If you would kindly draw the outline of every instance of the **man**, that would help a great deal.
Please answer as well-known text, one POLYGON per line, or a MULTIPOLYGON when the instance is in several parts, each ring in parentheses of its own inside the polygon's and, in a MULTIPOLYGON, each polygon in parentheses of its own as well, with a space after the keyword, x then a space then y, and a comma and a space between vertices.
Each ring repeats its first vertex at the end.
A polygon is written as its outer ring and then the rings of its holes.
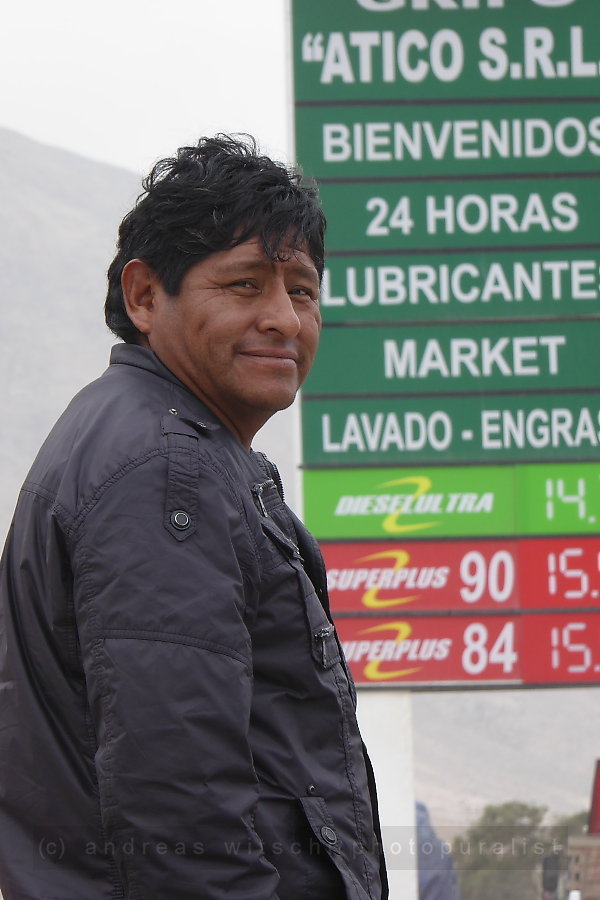
POLYGON ((460 900, 460 894, 450 846, 447 841, 442 841, 434 829, 430 819, 429 812, 425 804, 417 801, 416 809, 418 884, 419 900, 460 900))
POLYGON ((277 900, 378 900, 386 895, 378 838, 373 780, 354 716, 354 692, 329 615, 322 559, 313 539, 284 504, 276 468, 250 449, 254 434, 275 412, 291 404, 312 363, 321 330, 318 297, 322 271, 324 219, 314 192, 294 172, 258 154, 253 145, 222 137, 204 140, 157 164, 145 183, 145 193, 121 224, 117 254, 110 268, 106 315, 110 328, 126 342, 114 347, 108 372, 76 396, 47 439, 23 487, 3 558, 0 763, 1 886, 5 900, 152 900, 277 900))

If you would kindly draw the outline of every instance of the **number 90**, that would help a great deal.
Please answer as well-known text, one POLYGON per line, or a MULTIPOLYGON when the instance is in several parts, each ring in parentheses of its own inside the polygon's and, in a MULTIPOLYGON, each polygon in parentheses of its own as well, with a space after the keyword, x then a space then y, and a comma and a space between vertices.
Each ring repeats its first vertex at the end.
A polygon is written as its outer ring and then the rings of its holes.
POLYGON ((515 579, 515 570, 514 561, 511 554, 504 549, 495 553, 491 558, 488 566, 483 554, 477 551, 470 551, 463 556, 460 565, 460 575, 463 586, 460 590, 460 596, 465 603, 474 603, 481 599, 486 590, 493 601, 499 603, 507 602, 513 591, 515 579))

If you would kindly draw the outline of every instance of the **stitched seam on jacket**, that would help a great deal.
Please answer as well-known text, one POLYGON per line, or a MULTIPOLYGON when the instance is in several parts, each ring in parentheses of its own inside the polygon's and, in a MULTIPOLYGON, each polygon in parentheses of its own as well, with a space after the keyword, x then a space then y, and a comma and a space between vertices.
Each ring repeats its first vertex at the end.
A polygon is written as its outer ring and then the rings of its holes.
MULTIPOLYGON (((56 495, 47 490, 44 486, 32 481, 27 481, 23 486, 21 490, 39 497, 47 502, 52 504, 53 510, 60 513, 64 520, 62 524, 66 536, 69 529, 68 523, 72 521, 72 516, 56 499, 56 495)), ((86 694, 82 707, 82 712, 86 736, 85 742, 92 759, 98 748, 98 744, 89 706, 89 699, 86 694)), ((107 872, 111 888, 111 897, 115 900, 120 900, 125 896, 119 872, 112 854, 107 859, 107 872)), ((96 768, 94 766, 92 775, 96 793, 96 806, 94 810, 94 816, 105 847, 109 842, 102 816, 100 794, 96 768)), ((95 638, 91 643, 92 665, 96 669, 98 656, 101 649, 101 642, 95 638)), ((89 582, 89 575, 86 556, 84 551, 82 569, 82 582, 89 582)), ((104 678, 103 673, 99 672, 99 682, 104 686, 104 678)), ((111 734, 111 723, 106 721, 107 734, 111 734)), ((73 618, 75 622, 74 605, 74 597, 72 597, 73 609, 73 618)), ((90 615, 96 620, 95 612, 90 615)))
POLYGON ((81 527, 89 513, 94 507, 107 489, 117 482, 125 475, 156 456, 166 456, 166 451, 160 448, 150 451, 140 457, 130 461, 119 468, 100 485, 75 516, 68 534, 71 536, 81 527))
POLYGON ((132 629, 106 629, 103 633, 103 638, 120 639, 127 639, 170 643, 194 647, 225 655, 248 666, 248 660, 242 654, 235 650, 219 643, 188 635, 175 633, 147 631, 132 629))
MULTIPOLYGON (((347 778, 351 790, 357 839, 364 847, 365 843, 365 835, 364 822, 359 802, 359 793, 353 764, 349 734, 351 722, 351 714, 345 705, 347 700, 351 700, 350 696, 338 673, 334 668, 334 675, 342 712, 342 737, 344 746, 345 766, 347 778)), ((363 868, 367 893, 372 897, 372 885, 366 853, 363 858, 363 868)))
MULTIPOLYGON (((102 657, 102 642, 98 620, 94 604, 90 604, 89 613, 91 630, 93 634, 90 644, 91 659, 92 667, 98 680, 99 700, 102 707, 103 720, 106 734, 105 750, 108 767, 106 773, 105 792, 103 797, 99 784, 99 800, 101 815, 104 810, 108 811, 114 808, 118 809, 118 802, 114 793, 113 756, 112 752, 113 738, 113 716, 106 708, 106 703, 109 696, 109 691, 107 687, 102 657)), ((89 597, 93 597, 93 582, 92 571, 89 561, 86 544, 82 541, 81 554, 81 583, 89 597)), ((104 831, 109 834, 117 829, 108 827, 102 817, 104 831)))
POLYGON ((53 512, 57 513, 57 520, 63 529, 65 536, 69 535, 73 518, 72 514, 57 500, 56 494, 49 491, 44 486, 32 481, 26 481, 21 488, 21 493, 31 494, 52 505, 53 512))
POLYGON ((25 481, 21 489, 22 492, 35 494, 51 502, 54 502, 57 495, 49 491, 41 484, 31 481, 25 481))

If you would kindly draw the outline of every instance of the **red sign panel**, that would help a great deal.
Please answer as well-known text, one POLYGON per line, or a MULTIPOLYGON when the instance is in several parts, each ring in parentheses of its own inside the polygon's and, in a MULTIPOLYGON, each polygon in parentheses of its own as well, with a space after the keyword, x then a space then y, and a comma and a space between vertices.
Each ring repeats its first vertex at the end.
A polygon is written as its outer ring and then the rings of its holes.
POLYGON ((336 612, 397 613, 456 611, 468 612, 491 611, 499 612, 523 609, 596 608, 600 597, 600 538, 571 538, 407 542, 381 543, 323 543, 322 547, 328 570, 328 583, 332 607, 336 612))
POLYGON ((398 618, 341 617, 337 623, 338 634, 355 681, 361 685, 428 685, 433 683, 465 686, 476 683, 525 685, 585 683, 598 683, 600 679, 600 612, 586 612, 582 614, 517 614, 513 616, 449 616, 398 618))
POLYGON ((516 574, 517 541, 452 541, 428 542, 365 543, 321 543, 328 571, 328 585, 332 607, 336 611, 380 612, 385 611, 436 611, 460 609, 468 610, 476 604, 478 609, 515 609, 518 605, 516 574))

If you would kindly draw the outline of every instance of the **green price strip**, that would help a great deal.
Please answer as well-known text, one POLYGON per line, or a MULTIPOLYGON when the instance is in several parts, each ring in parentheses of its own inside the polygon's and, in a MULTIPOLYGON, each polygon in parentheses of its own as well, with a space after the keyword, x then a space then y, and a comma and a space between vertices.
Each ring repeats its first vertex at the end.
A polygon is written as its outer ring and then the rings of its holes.
POLYGON ((384 469, 311 470, 304 473, 305 518, 310 529, 321 539, 415 538, 421 539, 433 537, 596 534, 600 517, 600 464, 574 464, 384 469))

